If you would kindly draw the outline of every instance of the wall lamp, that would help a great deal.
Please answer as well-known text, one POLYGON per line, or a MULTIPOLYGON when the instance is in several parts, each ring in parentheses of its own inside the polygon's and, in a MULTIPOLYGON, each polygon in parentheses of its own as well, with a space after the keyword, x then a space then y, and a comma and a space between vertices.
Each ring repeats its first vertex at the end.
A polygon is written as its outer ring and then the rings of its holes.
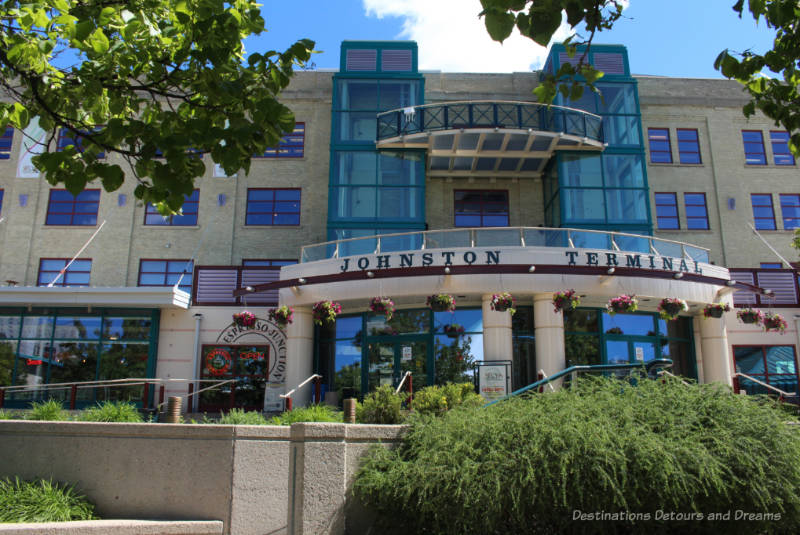
POLYGON ((730 287, 735 286, 737 282, 736 280, 727 280, 725 284, 730 287))
POLYGON ((536 269, 536 266, 533 265, 529 267, 528 271, 529 273, 533 273, 536 269))
POLYGON ((684 275, 682 272, 678 272, 673 275, 673 276, 675 279, 679 279, 683 278, 683 274, 684 275))
POLYGON ((307 282, 305 278, 299 278, 298 281, 299 284, 305 284, 307 282))
POLYGON ((368 278, 372 278, 374 277, 374 273, 372 271, 368 271, 367 270, 366 275, 368 278))
POLYGON ((247 292, 254 293, 255 291, 255 289, 251 286, 246 286, 245 289, 247 292))
POLYGON ((451 272, 450 268, 446 266, 444 270, 445 274, 450 274, 451 272))
POLYGON ((614 274, 616 270, 615 267, 610 267, 607 271, 608 276, 609 275, 613 275, 614 274))

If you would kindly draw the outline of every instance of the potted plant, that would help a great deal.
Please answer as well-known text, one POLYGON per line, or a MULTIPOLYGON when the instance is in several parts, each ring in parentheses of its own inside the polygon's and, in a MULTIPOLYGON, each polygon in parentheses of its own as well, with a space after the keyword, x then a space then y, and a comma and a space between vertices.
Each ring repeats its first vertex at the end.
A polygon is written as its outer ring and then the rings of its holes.
POLYGON ((283 305, 269 310, 269 319, 279 325, 283 329, 293 322, 293 309, 287 305, 283 305))
POLYGON ((737 310, 737 317, 742 323, 749 324, 761 324, 764 318, 764 314, 760 310, 751 308, 745 308, 737 310))
POLYGON ((449 311, 452 312, 456 309, 456 306, 454 297, 448 294, 437 294, 427 297, 427 305, 435 312, 449 311))
POLYGON ((764 328, 766 332, 772 331, 776 331, 784 334, 785 330, 788 325, 786 321, 781 314, 768 312, 764 316, 762 322, 764 328))
POLYGON ((569 290, 561 291, 553 293, 553 298, 554 312, 557 313, 560 311, 569 311, 577 308, 580 304, 580 299, 576 294, 575 290, 571 289, 569 290))
POLYGON ((703 310, 703 314, 705 318, 721 318, 724 313, 730 311, 730 306, 726 303, 712 303, 705 306, 703 310))
POLYGON ((514 303, 515 305, 515 300, 509 292, 503 292, 499 294, 493 294, 490 304, 491 309, 500 312, 508 311, 513 315, 515 312, 514 303))
POLYGON ((233 314, 233 322, 238 326, 248 328, 254 328, 256 321, 256 316, 252 313, 246 310, 242 311, 243 312, 233 314))
POLYGON ((449 324, 444 326, 443 330, 446 335, 451 338, 457 338, 462 335, 463 335, 465 331, 463 326, 454 322, 453 324, 449 324))
POLYGON ((677 298, 672 298, 669 297, 662 299, 658 307, 659 314, 662 319, 669 320, 675 320, 681 312, 685 312, 688 311, 688 306, 685 300, 677 298))
POLYGON ((326 300, 315 303, 312 309, 312 314, 314 322, 318 325, 323 325, 323 323, 334 323, 338 314, 342 312, 340 304, 329 300, 326 300))
POLYGON ((373 297, 370 302, 370 310, 377 315, 384 315, 387 321, 391 320, 392 317, 395 310, 395 303, 388 297, 373 297))
POLYGON ((636 311, 638 308, 638 301, 634 295, 621 294, 620 296, 610 299, 607 304, 607 309, 609 314, 612 315, 619 313, 628 313, 636 311))

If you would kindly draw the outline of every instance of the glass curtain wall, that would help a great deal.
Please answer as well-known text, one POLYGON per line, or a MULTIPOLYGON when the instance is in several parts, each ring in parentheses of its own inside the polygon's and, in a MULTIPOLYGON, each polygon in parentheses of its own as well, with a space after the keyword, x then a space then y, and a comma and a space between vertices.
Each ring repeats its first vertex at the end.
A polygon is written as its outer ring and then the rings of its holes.
MULTIPOLYGON (((53 312, 28 312, 0 311, 0 385, 26 385, 32 388, 21 393, 10 393, 6 399, 10 404, 48 398, 68 401, 71 395, 68 388, 44 391, 35 387, 47 384, 104 380, 152 376, 155 366, 158 325, 158 311, 102 311, 98 314, 73 313, 66 309, 53 312)), ((127 387, 108 387, 101 389, 79 389, 76 400, 81 404, 90 404, 99 401, 123 399, 141 401, 143 390, 141 386, 127 387)))

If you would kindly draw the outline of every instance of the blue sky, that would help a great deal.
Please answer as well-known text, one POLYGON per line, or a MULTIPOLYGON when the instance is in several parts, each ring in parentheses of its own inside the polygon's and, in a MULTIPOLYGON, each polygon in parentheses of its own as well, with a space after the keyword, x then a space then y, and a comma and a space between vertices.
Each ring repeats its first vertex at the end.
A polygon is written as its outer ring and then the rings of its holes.
MULTIPOLYGON (((338 69, 339 47, 342 40, 375 40, 414 39, 420 44, 420 69, 450 72, 501 72, 526 71, 540 66, 547 50, 518 35, 513 36, 502 45, 492 42, 477 15, 480 11, 480 0, 305 0, 296 3, 284 0, 262 0, 268 34, 246 40, 247 51, 282 50, 298 39, 305 37, 315 40, 321 53, 314 56, 316 67, 322 69, 338 69)), ((623 44, 628 47, 632 71, 637 74, 653 74, 682 77, 721 78, 713 68, 713 61, 722 49, 764 51, 770 47, 773 34, 763 22, 758 25, 751 18, 740 20, 730 8, 736 0, 631 0, 624 17, 611 31, 599 35, 595 42, 623 44)), ((560 32, 559 41, 566 35, 560 32)))

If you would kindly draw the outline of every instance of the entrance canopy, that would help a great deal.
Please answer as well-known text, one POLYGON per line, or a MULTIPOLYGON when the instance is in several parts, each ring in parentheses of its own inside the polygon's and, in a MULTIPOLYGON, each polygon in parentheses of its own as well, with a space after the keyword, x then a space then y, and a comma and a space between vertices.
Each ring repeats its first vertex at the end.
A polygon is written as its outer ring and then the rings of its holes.
POLYGON ((601 117, 584 111, 558 106, 548 106, 536 103, 500 101, 470 101, 423 105, 393 110, 378 114, 377 149, 424 149, 428 151, 428 163, 427 176, 470 177, 539 177, 547 162, 556 150, 580 150, 598 152, 604 149, 601 117))

